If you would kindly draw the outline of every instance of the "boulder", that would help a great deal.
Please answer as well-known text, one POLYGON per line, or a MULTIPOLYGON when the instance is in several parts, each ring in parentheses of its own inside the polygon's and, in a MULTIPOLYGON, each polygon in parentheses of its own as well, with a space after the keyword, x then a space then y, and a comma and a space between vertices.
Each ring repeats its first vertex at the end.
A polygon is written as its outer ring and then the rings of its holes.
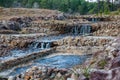
POLYGON ((120 67, 120 56, 117 56, 119 57, 114 58, 111 63, 111 68, 110 66, 111 69, 115 68, 120 67))
POLYGON ((120 56, 120 52, 117 48, 116 50, 112 51, 112 55, 115 57, 116 57, 120 56))
POLYGON ((10 29, 12 30, 19 31, 21 30, 20 25, 18 22, 11 22, 8 24, 10 29))
POLYGON ((57 21, 58 20, 64 20, 65 18, 63 13, 59 14, 56 16, 57 21))
POLYGON ((96 70, 92 72, 91 71, 90 78, 89 80, 120 80, 120 75, 119 77, 120 71, 120 67, 118 68, 112 69, 107 71, 105 70, 96 70))

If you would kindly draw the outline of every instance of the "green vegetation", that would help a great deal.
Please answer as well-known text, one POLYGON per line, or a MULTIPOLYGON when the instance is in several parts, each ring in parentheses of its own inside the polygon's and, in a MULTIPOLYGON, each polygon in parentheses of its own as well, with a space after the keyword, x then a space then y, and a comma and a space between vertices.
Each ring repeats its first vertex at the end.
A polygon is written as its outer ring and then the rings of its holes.
POLYGON ((84 67, 82 70, 82 74, 87 78, 91 77, 90 76, 90 67, 84 67))
POLYGON ((100 60, 98 63, 98 65, 101 69, 105 69, 104 68, 107 63, 106 60, 102 59, 104 60, 100 60))
POLYGON ((37 3, 37 5, 40 5, 36 7, 40 8, 51 9, 54 9, 59 10, 64 12, 73 13, 87 14, 91 14, 100 13, 108 14, 111 12, 109 11, 114 11, 120 8, 119 7, 120 4, 114 4, 114 2, 110 2, 110 0, 104 0, 106 1, 102 0, 104 1, 97 0, 97 2, 88 2, 84 0, 0 0, 0 6, 5 7, 15 7, 19 5, 16 4, 20 3, 19 6, 24 7, 30 8, 34 7, 32 6, 36 4, 35 3, 37 3))

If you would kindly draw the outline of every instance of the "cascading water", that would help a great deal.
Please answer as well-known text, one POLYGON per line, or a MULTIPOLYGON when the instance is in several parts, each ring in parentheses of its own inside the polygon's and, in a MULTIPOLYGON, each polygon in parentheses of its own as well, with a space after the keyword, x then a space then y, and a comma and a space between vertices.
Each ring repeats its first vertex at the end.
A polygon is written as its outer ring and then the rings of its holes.
POLYGON ((35 42, 33 46, 33 48, 37 49, 36 48, 38 47, 39 43, 37 42, 35 42))
POLYGON ((89 25, 83 24, 85 25, 80 26, 76 26, 73 28, 72 29, 72 34, 77 35, 84 35, 92 33, 91 32, 91 26, 89 25))
POLYGON ((13 59, 19 57, 25 56, 29 54, 31 54, 35 52, 40 52, 41 50, 48 49, 51 47, 51 43, 53 42, 33 42, 32 44, 28 46, 29 47, 24 50, 16 49, 11 51, 11 55, 3 57, 0 57, 0 60, 8 60, 13 59))
POLYGON ((102 21, 98 18, 90 18, 86 20, 93 22, 97 22, 102 21))
POLYGON ((82 25, 80 31, 80 33, 81 35, 90 34, 91 30, 91 26, 87 25, 82 25))
POLYGON ((93 22, 97 22, 97 18, 92 18, 91 22, 92 21, 93 22))
MULTIPOLYGON (((42 42, 39 44, 41 44, 40 48, 43 49, 47 49, 51 47, 51 42, 42 42)), ((38 47, 39 47, 39 46, 38 45, 38 47)))
POLYGON ((35 45, 33 42, 32 47, 32 48, 37 49, 38 48, 43 49, 47 49, 51 47, 51 42, 35 42, 35 45))
POLYGON ((44 43, 41 43, 41 49, 44 49, 44 43))
POLYGON ((51 47, 51 43, 48 42, 46 45, 46 48, 50 48, 51 47))
POLYGON ((73 31, 73 34, 77 35, 79 33, 79 29, 78 31, 79 27, 76 26, 74 27, 72 33, 73 31))
POLYGON ((35 49, 39 48, 42 49, 47 49, 51 47, 51 43, 53 42, 34 42, 28 47, 31 49, 35 49))

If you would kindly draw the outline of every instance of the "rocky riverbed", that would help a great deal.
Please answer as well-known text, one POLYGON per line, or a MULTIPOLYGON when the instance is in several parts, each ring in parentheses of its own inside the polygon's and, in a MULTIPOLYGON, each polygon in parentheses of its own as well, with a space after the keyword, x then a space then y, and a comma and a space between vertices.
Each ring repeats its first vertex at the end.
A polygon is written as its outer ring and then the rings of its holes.
POLYGON ((60 12, 61 11, 51 10, 27 9, 23 8, 19 9, 15 8, 15 9, 4 8, 3 11, 5 12, 0 13, 0 49, 0 80, 36 80, 120 80, 120 76, 119 75, 120 71, 119 66, 120 68, 119 62, 120 64, 119 56, 120 58, 120 29, 119 22, 120 16, 105 16, 87 15, 81 16, 83 15, 72 15, 60 12), (4 17, 5 15, 9 17, 4 17), (17 11, 16 15, 15 11, 17 11))

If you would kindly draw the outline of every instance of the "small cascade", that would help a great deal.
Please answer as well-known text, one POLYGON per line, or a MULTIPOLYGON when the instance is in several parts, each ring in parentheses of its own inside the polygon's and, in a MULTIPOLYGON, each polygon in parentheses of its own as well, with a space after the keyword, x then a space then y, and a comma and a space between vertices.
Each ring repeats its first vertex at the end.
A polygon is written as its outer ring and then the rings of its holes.
POLYGON ((79 27, 75 26, 75 34, 76 36, 79 32, 79 27))
POLYGON ((51 47, 51 42, 35 42, 31 44, 30 47, 30 48, 37 49, 38 48, 43 49, 47 49, 51 47))
POLYGON ((92 18, 91 22, 92 21, 93 22, 97 22, 99 20, 96 18, 92 18))
POLYGON ((41 49, 45 49, 44 48, 45 43, 41 43, 41 49))
POLYGON ((81 36, 82 35, 89 34, 91 33, 91 26, 87 25, 82 25, 80 31, 81 36))
POLYGON ((37 41, 34 46, 33 44, 34 49, 35 48, 37 48, 39 44, 37 41))
POLYGON ((40 47, 42 49, 47 49, 51 47, 51 42, 41 42, 41 46, 37 46, 40 47))
POLYGON ((50 48, 51 44, 49 42, 46 44, 46 48, 50 48))
POLYGON ((91 32, 91 26, 89 25, 83 24, 85 25, 80 26, 76 26, 73 28, 72 29, 72 34, 77 35, 84 35, 92 33, 91 32))
POLYGON ((102 21, 102 18, 89 18, 86 20, 93 22, 97 22, 102 21))
POLYGON ((39 44, 38 42, 34 42, 27 47, 29 48, 32 49, 30 48, 36 49, 39 44))

